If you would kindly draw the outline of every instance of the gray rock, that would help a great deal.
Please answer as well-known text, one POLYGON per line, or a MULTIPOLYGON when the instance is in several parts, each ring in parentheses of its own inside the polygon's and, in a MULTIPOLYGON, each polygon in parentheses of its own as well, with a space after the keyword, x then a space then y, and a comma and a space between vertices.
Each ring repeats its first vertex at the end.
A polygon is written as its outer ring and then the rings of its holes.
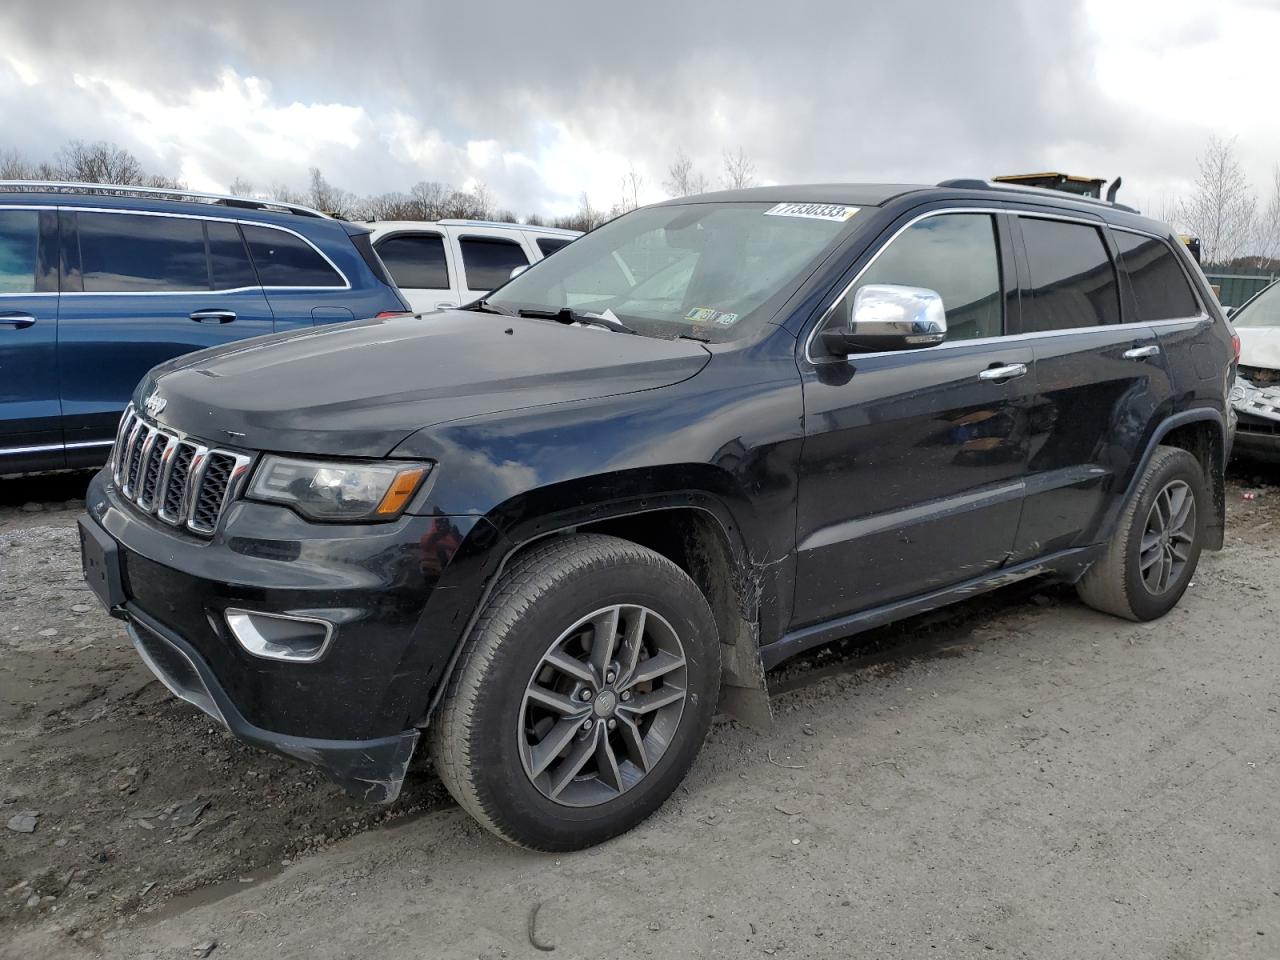
POLYGON ((192 951, 193 955, 199 958, 203 958, 207 957, 216 949, 217 945, 216 941, 211 940, 192 947, 192 951))
POLYGON ((38 811, 28 810, 30 811, 23 811, 11 817, 7 822, 8 829, 20 833, 34 833, 38 824, 39 816, 38 811))
POLYGON ((43 512, 45 508, 44 504, 36 502, 27 502, 22 505, 21 510, 26 513, 34 513, 43 512))
POLYGON ((89 611, 92 609, 90 605, 77 603, 77 604, 72 605, 71 610, 76 613, 84 613, 89 611))
POLYGON ((58 635, 58 630, 55 628, 46 628, 38 631, 38 636, 43 637, 53 637, 58 635))
POLYGON ((198 798, 178 808, 171 819, 172 826, 180 828, 190 827, 197 821, 209 804, 209 800, 198 798))

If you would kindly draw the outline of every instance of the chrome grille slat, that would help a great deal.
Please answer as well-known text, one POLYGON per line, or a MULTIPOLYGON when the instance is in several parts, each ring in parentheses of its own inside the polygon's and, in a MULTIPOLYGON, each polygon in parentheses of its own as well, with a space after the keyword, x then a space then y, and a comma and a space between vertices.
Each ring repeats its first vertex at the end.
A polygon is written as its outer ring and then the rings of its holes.
POLYGON ((122 418, 111 460, 113 475, 122 495, 144 513, 152 514, 168 525, 185 528, 202 537, 212 537, 225 510, 238 494, 252 461, 249 455, 205 446, 176 432, 146 423, 130 405, 122 418))

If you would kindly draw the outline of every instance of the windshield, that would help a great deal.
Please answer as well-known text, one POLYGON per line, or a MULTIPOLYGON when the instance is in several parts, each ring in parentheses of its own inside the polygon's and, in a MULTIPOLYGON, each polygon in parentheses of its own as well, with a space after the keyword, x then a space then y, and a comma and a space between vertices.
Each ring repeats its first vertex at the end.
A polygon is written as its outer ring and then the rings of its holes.
POLYGON ((609 315, 641 334, 660 337, 690 336, 707 341, 733 341, 758 331, 842 233, 858 208, 840 205, 745 203, 670 204, 641 209, 623 216, 586 235, 526 271, 486 299, 488 303, 506 310, 571 311, 577 314, 609 315))
POLYGON ((1240 310, 1231 316, 1232 325, 1239 327, 1280 327, 1280 280, 1267 288, 1240 310))

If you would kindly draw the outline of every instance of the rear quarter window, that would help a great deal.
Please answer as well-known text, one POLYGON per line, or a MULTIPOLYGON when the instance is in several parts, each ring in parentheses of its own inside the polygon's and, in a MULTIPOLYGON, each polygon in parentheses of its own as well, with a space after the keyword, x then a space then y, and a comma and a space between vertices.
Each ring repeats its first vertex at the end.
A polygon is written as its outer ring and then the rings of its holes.
POLYGON ((1173 251, 1166 242, 1154 237, 1117 230, 1113 230, 1122 265, 1128 277, 1138 311, 1138 321, 1146 322, 1195 316, 1200 312, 1199 304, 1173 251))
POLYGON ((569 238, 537 237, 536 243, 544 258, 559 250, 573 241, 569 238))
POLYGON ((310 243, 291 233, 273 228, 245 224, 242 228, 261 284, 267 287, 300 287, 323 288, 347 286, 344 279, 310 243))

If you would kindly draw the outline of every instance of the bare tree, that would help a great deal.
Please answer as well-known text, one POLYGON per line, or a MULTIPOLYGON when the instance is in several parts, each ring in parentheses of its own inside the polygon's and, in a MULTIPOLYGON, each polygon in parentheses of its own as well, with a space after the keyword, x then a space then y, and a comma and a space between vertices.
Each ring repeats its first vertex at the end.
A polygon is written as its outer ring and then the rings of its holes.
POLYGON ((112 143, 101 141, 90 144, 80 140, 71 140, 55 156, 59 179, 78 182, 130 185, 144 185, 147 181, 147 176, 137 158, 128 151, 112 143))
POLYGON ((328 183, 319 168, 312 167, 310 171, 310 181, 309 204, 316 209, 342 219, 348 219, 355 215, 357 200, 353 195, 328 183))
POLYGON ((705 176, 694 168, 693 160, 680 148, 668 169, 668 179, 664 184, 665 189, 674 197, 683 197, 706 192, 708 184, 705 176))
POLYGON ((1280 164, 1276 164, 1272 171, 1272 185, 1270 199, 1257 217, 1253 248, 1258 260, 1257 266, 1262 267, 1280 258, 1280 164))
POLYGON ((636 209, 639 205, 639 194, 643 184, 643 178, 636 170, 633 164, 621 179, 621 197, 618 210, 618 215, 636 209))
POLYGON ((18 180, 33 179, 34 168, 18 150, 11 148, 0 153, 0 180, 18 180))
POLYGON ((723 179, 727 189, 739 189, 751 186, 755 180, 755 164, 747 158, 740 145, 736 155, 730 153, 726 150, 723 155, 724 174, 723 179))
POLYGON ((1198 171, 1191 196, 1184 199, 1179 208, 1179 218, 1201 241, 1203 262, 1208 265, 1224 263, 1236 259, 1252 245, 1256 202, 1236 154, 1235 140, 1221 140, 1215 136, 1210 138, 1204 152, 1198 159, 1198 171))
POLYGON ((445 198, 453 190, 440 182, 422 181, 413 186, 410 193, 413 205, 414 214, 410 219, 431 220, 440 219, 445 198))
POLYGON ((252 183, 242 177, 237 176, 230 184, 228 188, 230 194, 234 196, 251 197, 254 195, 254 187, 252 183))

